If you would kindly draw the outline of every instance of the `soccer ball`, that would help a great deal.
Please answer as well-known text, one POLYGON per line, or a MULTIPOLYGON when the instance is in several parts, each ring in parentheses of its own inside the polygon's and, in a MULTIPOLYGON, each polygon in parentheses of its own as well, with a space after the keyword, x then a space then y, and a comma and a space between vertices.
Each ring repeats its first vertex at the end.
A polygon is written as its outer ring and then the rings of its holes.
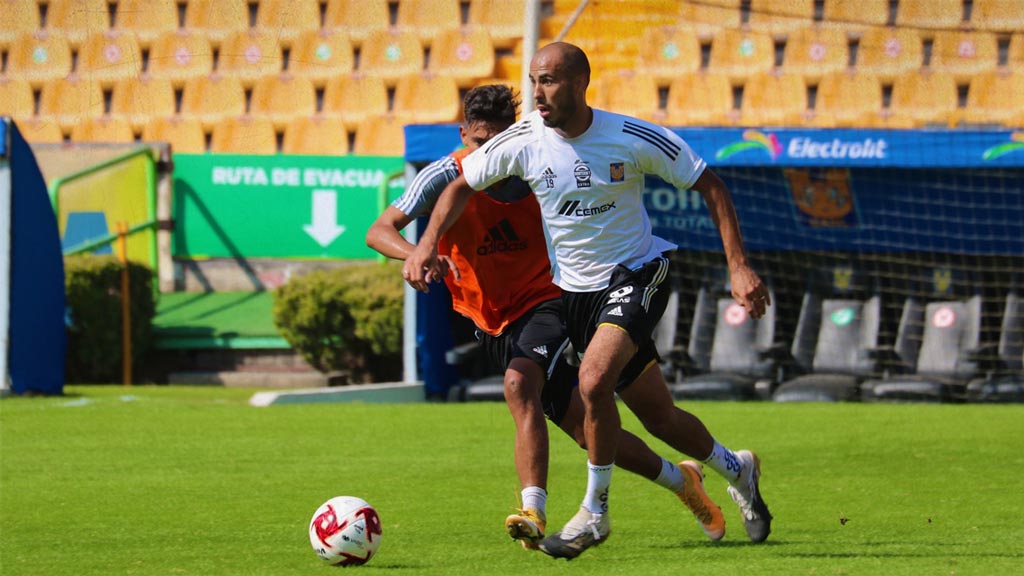
POLYGON ((314 550, 325 562, 337 566, 362 565, 369 561, 380 545, 382 533, 382 525, 377 511, 369 504, 360 498, 349 496, 339 496, 330 499, 318 508, 313 516, 309 526, 309 535, 311 544, 314 550))

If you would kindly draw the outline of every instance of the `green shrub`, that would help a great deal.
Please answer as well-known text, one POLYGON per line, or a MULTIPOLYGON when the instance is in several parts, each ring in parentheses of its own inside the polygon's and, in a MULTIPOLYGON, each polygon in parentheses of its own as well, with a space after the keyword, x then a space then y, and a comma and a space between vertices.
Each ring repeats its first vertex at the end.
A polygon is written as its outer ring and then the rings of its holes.
POLYGON ((403 311, 402 306, 403 283, 398 263, 352 265, 328 271, 318 271, 292 280, 275 291, 273 317, 279 331, 310 365, 323 372, 342 371, 348 372, 352 380, 361 382, 397 380, 401 375, 401 358, 403 311))
MULTIPOLYGON (((65 258, 65 284, 68 312, 68 345, 66 369, 67 381, 73 383, 120 382, 122 378, 122 341, 121 274, 124 267, 115 257, 84 254, 65 258)), ((152 341, 152 322, 156 307, 152 284, 152 271, 144 265, 128 262, 133 366, 137 365, 150 348, 152 341)))

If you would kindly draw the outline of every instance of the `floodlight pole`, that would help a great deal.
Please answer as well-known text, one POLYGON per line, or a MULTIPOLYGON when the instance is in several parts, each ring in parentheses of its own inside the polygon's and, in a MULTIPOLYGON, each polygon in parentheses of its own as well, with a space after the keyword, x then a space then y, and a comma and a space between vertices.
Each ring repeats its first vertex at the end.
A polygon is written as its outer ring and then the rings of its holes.
POLYGON ((522 51, 521 93, 521 115, 524 116, 533 111, 535 103, 533 97, 529 74, 530 63, 537 48, 539 34, 540 0, 523 0, 525 4, 525 9, 522 51))

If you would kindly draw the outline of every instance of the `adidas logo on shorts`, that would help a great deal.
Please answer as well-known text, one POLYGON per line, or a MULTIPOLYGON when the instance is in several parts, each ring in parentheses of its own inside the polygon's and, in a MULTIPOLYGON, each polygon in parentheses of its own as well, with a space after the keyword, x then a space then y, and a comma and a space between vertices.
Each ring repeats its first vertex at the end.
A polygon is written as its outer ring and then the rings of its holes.
POLYGON ((623 316, 623 312, 622 311, 621 306, 617 306, 607 313, 610 316, 617 316, 621 317, 623 316))

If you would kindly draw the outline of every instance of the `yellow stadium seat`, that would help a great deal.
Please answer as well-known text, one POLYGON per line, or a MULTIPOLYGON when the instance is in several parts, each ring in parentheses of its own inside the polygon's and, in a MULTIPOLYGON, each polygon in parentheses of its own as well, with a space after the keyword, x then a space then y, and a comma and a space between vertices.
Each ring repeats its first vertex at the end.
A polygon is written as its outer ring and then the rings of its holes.
POLYGON ((721 29, 739 29, 742 21, 741 0, 681 0, 679 4, 678 25, 692 30, 702 39, 710 39, 721 29))
POLYGON ((637 66, 637 70, 653 77, 659 85, 668 85, 675 77, 697 71, 701 65, 701 47, 695 32, 687 28, 673 26, 649 27, 641 38, 637 66))
POLYGON ((133 33, 129 32, 108 31, 89 35, 82 44, 79 54, 76 72, 80 77, 96 80, 105 88, 109 88, 119 79, 136 77, 141 74, 143 66, 141 50, 133 33))
POLYGON ((329 80, 324 92, 323 103, 323 114, 340 117, 349 131, 355 130, 359 122, 369 116, 386 114, 388 110, 388 99, 387 88, 381 78, 359 74, 354 74, 349 76, 337 77, 329 80))
POLYGON ((461 26, 461 9, 459 0, 447 0, 409 1, 399 2, 395 25, 401 30, 415 34, 424 46, 430 46, 435 38, 445 31, 456 29, 461 26))
POLYGON ((241 154, 268 155, 277 154, 277 137, 272 123, 268 119, 249 116, 227 117, 213 127, 210 145, 210 152, 241 154))
POLYGON ((798 29, 789 35, 785 49, 782 68, 782 72, 802 75, 809 82, 816 82, 822 75, 845 69, 849 63, 849 51, 845 32, 838 28, 824 27, 798 29))
POLYGON ((142 133, 142 142, 166 142, 170 144, 172 152, 177 153, 197 154, 206 151, 206 138, 200 120, 177 117, 159 117, 153 119, 144 126, 142 133))
POLYGON ((814 17, 814 0, 750 0, 748 24, 752 30, 773 35, 786 35, 798 29, 811 25, 814 17))
POLYGON ((1012 36, 1009 44, 1007 62, 1007 66, 1012 69, 1017 69, 1024 70, 1024 33, 1019 33, 1012 36))
POLYGON ((62 130, 59 125, 52 121, 35 118, 25 118, 21 119, 16 119, 16 124, 19 131, 28 143, 59 143, 63 142, 64 138, 62 130))
POLYGON ((210 75, 213 70, 213 51, 209 41, 203 32, 180 30, 162 35, 154 43, 150 51, 147 69, 147 73, 154 78, 162 78, 171 81, 173 86, 181 88, 188 79, 210 75))
POLYGON ((127 120, 137 132, 153 118, 174 115, 176 106, 174 90, 169 80, 160 78, 153 78, 145 75, 141 77, 124 78, 115 84, 112 91, 110 109, 110 117, 127 120))
POLYGON ((802 117, 807 111, 807 89, 802 77, 794 74, 765 73, 750 77, 745 85, 740 110, 740 123, 745 126, 774 126, 797 125, 801 123, 802 117))
POLYGON ((647 74, 630 71, 628 72, 608 73, 597 78, 597 82, 592 82, 595 89, 594 97, 591 102, 594 107, 639 118, 650 121, 654 120, 659 110, 659 96, 658 87, 654 77, 647 74))
POLYGON ((105 105, 103 93, 99 83, 89 79, 71 75, 64 79, 49 80, 43 86, 40 94, 38 114, 39 118, 58 123, 64 131, 68 131, 76 124, 86 119, 103 116, 105 112, 105 105))
POLYGON ((48 0, 46 15, 46 30, 52 33, 59 33, 65 37, 73 49, 77 49, 80 44, 90 35, 106 31, 110 26, 110 11, 107 0, 48 0))
POLYGON ((1008 125, 1015 115, 1024 113, 1024 71, 999 70, 979 74, 970 79, 966 107, 957 111, 956 123, 981 124, 995 124, 1008 125))
POLYGON ((811 123, 825 127, 857 127, 870 125, 871 120, 882 110, 883 104, 882 86, 876 75, 866 72, 858 72, 853 70, 828 73, 822 77, 818 85, 814 114, 815 120, 811 123))
POLYGON ((920 70, 923 64, 924 54, 921 38, 916 30, 908 28, 887 27, 885 28, 870 28, 864 31, 860 41, 855 65, 859 70, 873 73, 884 82, 890 82, 896 77, 905 73, 920 70))
POLYGON ((444 31, 434 40, 430 53, 429 72, 453 77, 460 88, 471 87, 478 78, 493 76, 495 61, 495 51, 489 35, 483 28, 464 28, 444 31))
POLYGON ((352 152, 357 155, 390 156, 403 156, 405 147, 404 132, 404 122, 399 118, 393 115, 379 115, 368 117, 361 121, 357 127, 352 152))
POLYGON ((216 48, 229 36, 240 31, 247 31, 250 27, 249 6, 247 0, 188 0, 185 13, 184 24, 186 29, 202 31, 209 39, 211 44, 216 48))
POLYGON ((525 2, 509 2, 505 0, 470 0, 468 19, 468 25, 484 28, 489 34, 496 49, 511 49, 523 36, 525 12, 525 2))
POLYGON ((670 83, 666 107, 665 124, 673 126, 708 126, 727 125, 732 123, 736 114, 733 109, 733 100, 732 87, 727 76, 698 72, 678 77, 670 83))
POLYGON ((346 155, 350 152, 349 147, 348 134, 344 125, 340 118, 318 115, 316 116, 298 116, 292 119, 285 128, 281 153, 290 154, 315 155, 329 155, 333 156, 346 155))
POLYGON ((393 30, 373 32, 363 43, 360 53, 360 60, 358 71, 364 74, 382 78, 389 87, 394 85, 400 77, 421 72, 424 66, 424 54, 418 36, 412 33, 393 30))
POLYGON ((849 33, 860 35, 867 27, 876 26, 885 26, 889 23, 890 11, 890 0, 824 0, 822 15, 822 25, 841 29, 849 33))
MULTIPOLYGON (((946 30, 935 31, 931 53, 930 67, 936 70, 952 73, 957 82, 967 83, 975 75, 995 70, 999 62, 999 50, 996 34, 989 32, 977 32, 946 30)), ((1024 3, 1020 7, 1024 12, 1024 3)))
POLYGON ((227 77, 215 74, 191 79, 185 83, 182 93, 180 115, 187 118, 193 118, 199 120, 205 129, 209 130, 223 118, 243 115, 246 111, 245 91, 239 79, 234 77, 227 77))
POLYGON ((393 114, 408 123, 418 123, 422 124, 456 122, 459 117, 461 104, 458 87, 451 77, 433 74, 422 73, 405 76, 399 79, 394 92, 393 114))
POLYGON ((117 30, 134 32, 141 47, 147 48, 162 35, 177 30, 179 26, 178 4, 176 0, 118 0, 115 24, 117 30))
POLYGON ((774 67, 775 61, 774 42, 769 34, 728 29, 723 29, 716 34, 712 40, 708 67, 710 72, 727 75, 735 86, 741 84, 747 77, 770 71, 774 67))
POLYGON ((70 139, 77 142, 121 143, 134 141, 134 134, 130 125, 126 120, 118 118, 102 117, 86 119, 76 124, 71 128, 70 139))
POLYGON ((6 0, 3 4, 4 16, 3 23, 0 27, 0 50, 8 48, 23 34, 36 32, 40 27, 41 22, 39 5, 36 0, 6 0))
POLYGON ((45 33, 23 34, 13 43, 8 54, 8 60, 5 75, 9 77, 27 80, 35 88, 41 87, 46 81, 65 78, 72 70, 72 57, 70 47, 62 35, 45 33))
POLYGON ((266 76, 257 81, 252 91, 249 113, 254 116, 269 119, 276 129, 283 130, 285 126, 293 117, 310 115, 316 113, 316 93, 311 81, 307 78, 293 76, 288 74, 283 74, 274 76, 266 76))
POLYGON ((0 75, 0 116, 10 116, 14 118, 28 118, 33 116, 35 112, 35 103, 32 88, 29 82, 23 79, 7 78, 0 75))
POLYGON ((895 78, 889 108, 886 114, 898 122, 902 120, 910 122, 915 126, 931 124, 948 124, 958 108, 958 93, 956 84, 952 75, 944 72, 926 71, 924 72, 910 72, 895 78))
POLYGON ((318 0, 260 0, 257 13, 256 27, 277 37, 281 45, 285 47, 291 47, 294 41, 303 33, 320 29, 320 8, 318 0))
POLYGON ((360 47, 365 40, 373 33, 386 30, 390 27, 390 12, 388 0, 328 0, 324 20, 324 28, 331 30, 342 31, 348 34, 354 47, 360 47))
POLYGON ((276 37, 268 32, 259 30, 251 30, 232 34, 223 41, 220 49, 217 70, 220 74, 239 78, 245 87, 250 87, 260 77, 277 74, 282 70, 283 60, 281 48, 276 37))
POLYGON ((287 72, 293 75, 310 79, 317 88, 323 87, 330 78, 347 75, 353 72, 355 62, 352 45, 347 33, 325 29, 320 31, 309 31, 300 35, 293 45, 290 56, 287 72))
POLYGON ((915 27, 920 29, 922 36, 927 39, 931 37, 931 33, 937 29, 955 29, 961 26, 963 19, 963 0, 900 0, 897 5, 895 23, 896 27, 915 27))
POLYGON ((515 82, 517 86, 521 79, 523 66, 522 61, 523 57, 522 54, 496 54, 494 77, 515 82))
POLYGON ((1018 0, 973 0, 973 4, 970 19, 971 26, 975 29, 1002 32, 1012 32, 1024 30, 1024 5, 1018 0))

